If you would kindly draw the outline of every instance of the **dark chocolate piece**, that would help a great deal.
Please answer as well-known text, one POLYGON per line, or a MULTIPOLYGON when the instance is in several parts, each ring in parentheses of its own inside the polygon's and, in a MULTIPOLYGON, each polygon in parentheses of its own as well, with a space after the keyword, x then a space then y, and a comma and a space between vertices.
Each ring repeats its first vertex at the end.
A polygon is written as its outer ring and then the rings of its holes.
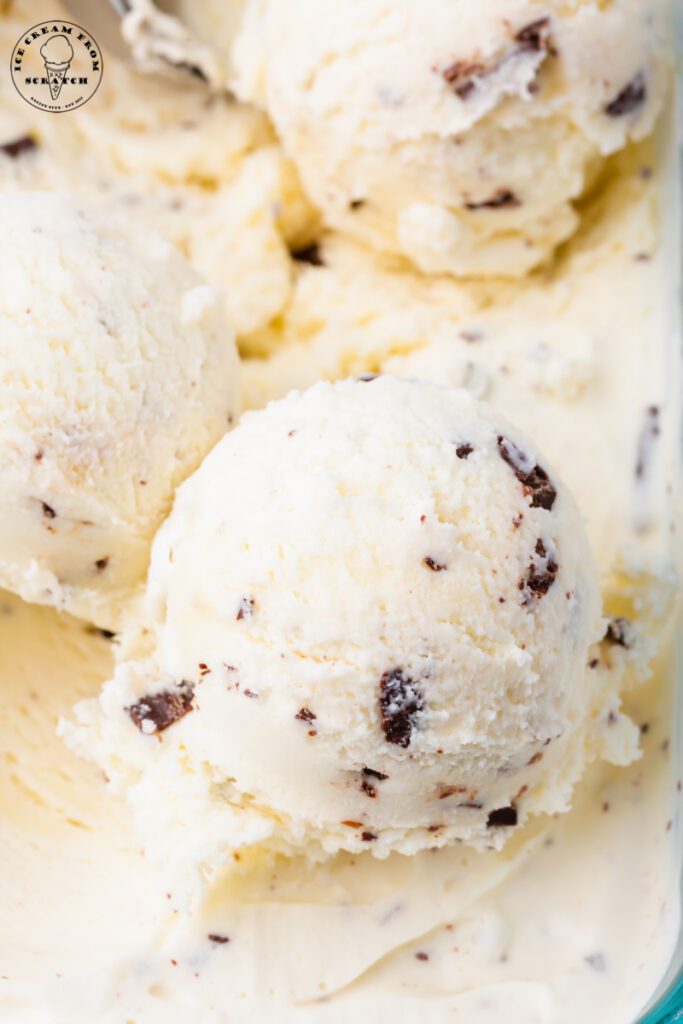
POLYGON ((213 942, 219 944, 225 944, 230 941, 229 937, 218 934, 212 933, 208 933, 208 939, 213 942))
POLYGON ((309 709, 303 706, 294 716, 296 720, 302 721, 306 723, 310 723, 317 719, 317 715, 309 709))
POLYGON ((377 795, 377 791, 376 787, 366 780, 361 780, 361 790, 369 797, 374 799, 377 795))
POLYGON ((249 594, 241 598, 238 611, 236 618, 238 621, 248 619, 253 616, 255 607, 255 598, 249 594))
POLYGON ((516 445, 501 435, 497 439, 498 450, 502 458, 513 470, 517 478, 523 486, 527 496, 531 498, 531 506, 551 510, 556 498, 556 491, 547 474, 539 464, 532 465, 530 458, 516 445))
POLYGON ((425 952, 422 951, 415 953, 415 958, 420 961, 424 962, 429 960, 429 955, 425 952))
POLYGON ((95 561, 95 567, 98 571, 102 571, 106 569, 109 562, 109 556, 105 556, 95 561))
POLYGON ((12 159, 16 159, 21 156, 38 148, 38 143, 33 137, 26 135, 0 145, 0 151, 12 159))
POLYGON ((365 204, 366 200, 362 198, 358 198, 350 200, 349 204, 349 208, 354 211, 362 208, 365 204))
POLYGON ((374 778, 380 781, 386 780, 389 776, 388 775, 366 767, 362 768, 362 774, 367 777, 374 778))
POLYGON ((642 72, 638 72, 635 76, 604 108, 605 114, 610 117, 617 118, 626 115, 639 107, 645 102, 647 95, 646 79, 642 72))
POLYGON ((176 691, 163 691, 159 693, 145 696, 141 700, 125 709, 136 726, 143 732, 148 731, 142 727, 146 723, 151 723, 153 727, 152 732, 161 732, 193 710, 194 684, 184 679, 176 691))
POLYGON ((369 842, 376 841, 378 837, 376 834, 370 831, 363 831, 361 834, 361 839, 365 842, 369 842))
POLYGON ((433 572, 441 572, 447 569, 447 565, 443 563, 439 563, 429 556, 423 557, 423 564, 429 569, 433 572))
POLYGON ((48 519, 52 519, 56 518, 56 513, 54 509, 45 502, 41 502, 42 506, 43 515, 48 519))
POLYGON ((517 32, 515 39, 522 44, 521 48, 522 52, 528 51, 539 52, 547 48, 550 26, 550 19, 546 17, 530 23, 517 32))
POLYGON ((471 211, 486 208, 494 209, 505 208, 512 208, 520 206, 521 202, 513 192, 507 189, 500 188, 489 199, 481 201, 469 201, 465 203, 465 208, 471 211))
POLYGON ((487 827, 509 827, 516 826, 518 819, 517 809, 511 805, 509 806, 496 809, 490 812, 487 821, 487 827))
POLYGON ((610 643, 620 646, 626 649, 630 649, 634 641, 634 628, 632 623, 627 617, 617 616, 610 619, 604 639, 610 643))
POLYGON ((527 592, 531 592, 535 597, 540 598, 548 592, 555 580, 559 567, 553 556, 547 553, 543 540, 538 539, 535 548, 535 552, 538 557, 538 562, 532 559, 526 579, 520 581, 520 588, 527 592))
POLYGON ((456 456, 460 459, 466 460, 473 451, 474 450, 473 446, 467 443, 465 443, 458 446, 456 450, 456 456))
POLYGON ((416 682, 400 668, 395 668, 384 673, 380 681, 380 693, 379 700, 382 728, 387 742, 405 748, 409 746, 420 715, 424 708, 424 702, 416 682))
POLYGON ((316 242, 299 249, 291 250, 291 255, 294 260, 298 262, 302 262, 317 267, 322 267, 326 265, 322 256, 319 243, 316 242))

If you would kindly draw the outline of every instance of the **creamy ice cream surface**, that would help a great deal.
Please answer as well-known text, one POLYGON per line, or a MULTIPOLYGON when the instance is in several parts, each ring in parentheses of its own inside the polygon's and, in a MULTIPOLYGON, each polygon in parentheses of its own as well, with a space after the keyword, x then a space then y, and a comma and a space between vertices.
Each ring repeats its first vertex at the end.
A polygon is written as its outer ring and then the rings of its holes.
POLYGON ((119 622, 122 603, 143 582, 153 535, 170 507, 173 491, 235 420, 239 410, 239 368, 233 337, 224 317, 221 291, 208 285, 165 239, 105 211, 86 210, 66 195, 26 192, 0 195, 4 240, 0 260, 0 310, 2 341, 0 356, 0 467, 4 494, 0 515, 0 583, 30 600, 54 604, 108 627, 119 622))
POLYGON ((287 151, 297 165, 311 200, 320 207, 328 224, 383 251, 399 253, 428 273, 525 275, 577 229, 578 218, 572 204, 586 190, 608 154, 652 131, 670 79, 665 46, 670 33, 667 1, 613 0, 609 3, 513 0, 429 0, 420 4, 371 0, 319 5, 309 0, 258 0, 249 6, 234 52, 237 92, 267 109, 287 151))
MULTIPOLYGON (((8 75, 0 76, 0 210, 6 230, 0 257, 0 587, 0 644, 0 1021, 4 1024, 444 1024, 634 1024, 657 996, 680 933, 681 767, 675 723, 675 632, 669 621, 678 533, 680 370, 673 174, 650 133, 664 104, 670 73, 666 0, 331 0, 315 7, 304 0, 131 0, 124 28, 137 60, 188 64, 195 77, 143 74, 106 52, 102 84, 87 105, 55 116, 25 104, 8 75), (230 326, 237 337, 245 414, 227 434, 240 391, 230 326)), ((0 3, 0 42, 8 55, 30 25, 71 15, 53 0, 0 3)))
POLYGON ((155 541, 148 590, 155 635, 152 657, 140 660, 150 638, 125 643, 128 652, 99 702, 76 709, 83 729, 64 728, 129 794, 145 846, 158 862, 206 872, 241 847, 259 843, 284 852, 413 852, 461 840, 482 848, 497 847, 530 813, 566 811, 573 785, 594 756, 626 763, 637 754, 637 729, 619 714, 619 676, 587 667, 606 631, 596 570, 575 502, 532 443, 467 393, 388 376, 333 385, 321 384, 245 417, 179 491, 172 514, 155 541))

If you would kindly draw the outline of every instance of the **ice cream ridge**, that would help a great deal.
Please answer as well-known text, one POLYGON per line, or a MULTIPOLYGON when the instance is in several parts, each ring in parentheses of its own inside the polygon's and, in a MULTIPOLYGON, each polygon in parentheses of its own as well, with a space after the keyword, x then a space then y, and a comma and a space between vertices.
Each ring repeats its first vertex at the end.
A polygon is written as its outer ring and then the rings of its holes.
POLYGON ((177 492, 173 510, 154 541, 147 595, 147 626, 124 639, 119 666, 99 698, 76 706, 78 724, 62 723, 68 741, 100 763, 114 787, 127 791, 147 853, 170 870, 204 879, 242 847, 321 857, 342 850, 386 856, 459 842, 495 849, 531 814, 564 811, 585 765, 598 756, 622 764, 637 756, 637 729, 619 710, 619 673, 595 671, 606 630, 597 573, 576 502, 533 442, 467 392, 391 376, 369 376, 336 384, 321 383, 243 417, 177 492))
POLYGON ((0 357, 0 469, 4 495, 0 510, 0 585, 29 600, 54 605, 108 628, 116 628, 126 602, 143 582, 153 535, 169 510, 175 488, 198 464, 239 413, 238 360, 220 289, 208 286, 173 246, 162 237, 102 210, 82 208, 74 199, 57 194, 23 192, 0 194, 4 242, 0 256, 0 320, 3 342, 0 357))

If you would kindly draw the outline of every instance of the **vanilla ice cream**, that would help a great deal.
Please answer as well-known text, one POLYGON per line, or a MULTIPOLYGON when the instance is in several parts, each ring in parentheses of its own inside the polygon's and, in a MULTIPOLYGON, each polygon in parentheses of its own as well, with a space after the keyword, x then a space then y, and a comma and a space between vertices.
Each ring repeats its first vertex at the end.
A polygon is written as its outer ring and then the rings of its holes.
POLYGON ((382 250, 402 254, 428 273, 522 275, 545 259, 578 225, 573 203, 596 176, 606 155, 652 131, 670 80, 667 50, 669 4, 664 0, 612 0, 608 3, 567 0, 426 0, 422 3, 370 0, 322 5, 312 0, 256 0, 249 8, 234 51, 238 94, 267 108, 285 148, 298 167, 306 190, 330 225, 382 250))
POLYGON ((224 318, 222 291, 207 285, 171 244, 160 236, 102 211, 87 211, 66 195, 42 193, 0 194, 0 216, 4 233, 0 261, 0 473, 4 485, 0 514, 0 584, 29 600, 53 604, 109 627, 120 619, 121 601, 144 580, 153 535, 170 507, 175 487, 192 471, 238 415, 239 375, 234 341, 224 318))
POLYGON ((259 843, 281 850, 413 852, 459 839, 480 847, 497 847, 529 813, 563 811, 586 761, 603 754, 621 763, 634 757, 638 733, 619 710, 613 676, 587 668, 590 648, 605 635, 596 570, 574 500, 530 441, 464 391, 385 377, 316 387, 246 416, 178 493, 173 512, 155 540, 148 596, 156 617, 155 649, 147 660, 139 657, 150 637, 128 653, 100 700, 76 708, 81 727, 66 733, 129 792, 144 842, 154 859, 187 867, 220 863, 237 847, 259 843))

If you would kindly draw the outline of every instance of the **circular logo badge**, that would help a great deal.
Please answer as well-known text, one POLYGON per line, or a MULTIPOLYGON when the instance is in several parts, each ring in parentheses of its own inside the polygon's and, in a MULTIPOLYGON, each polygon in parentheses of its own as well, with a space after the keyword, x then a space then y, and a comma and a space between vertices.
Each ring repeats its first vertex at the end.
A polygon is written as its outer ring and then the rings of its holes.
POLYGON ((11 58, 11 74, 16 89, 25 100, 36 108, 51 112, 64 112, 76 109, 88 101, 96 91, 102 78, 103 61, 100 47, 90 33, 77 24, 59 20, 40 23, 29 29, 16 43, 11 58))

